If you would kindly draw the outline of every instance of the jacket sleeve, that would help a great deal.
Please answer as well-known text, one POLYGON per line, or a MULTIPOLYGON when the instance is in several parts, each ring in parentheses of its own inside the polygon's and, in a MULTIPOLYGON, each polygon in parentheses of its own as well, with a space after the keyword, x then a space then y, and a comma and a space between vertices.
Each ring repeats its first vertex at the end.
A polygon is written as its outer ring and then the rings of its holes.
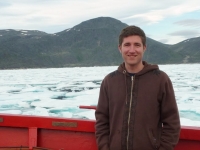
POLYGON ((98 147, 99 150, 109 150, 109 110, 108 105, 109 107, 108 100, 107 89, 105 83, 105 78, 102 82, 100 89, 99 99, 98 101, 97 108, 95 112, 96 122, 96 126, 95 124, 96 131, 95 136, 96 134, 96 139, 98 147))
POLYGON ((180 131, 180 121, 179 114, 176 101, 175 98, 175 96, 173 88, 171 81, 167 75, 167 79, 163 86, 164 86, 164 90, 162 98, 161 109, 161 119, 163 126, 161 136, 161 141, 159 150, 173 150, 176 144, 178 143, 180 131))

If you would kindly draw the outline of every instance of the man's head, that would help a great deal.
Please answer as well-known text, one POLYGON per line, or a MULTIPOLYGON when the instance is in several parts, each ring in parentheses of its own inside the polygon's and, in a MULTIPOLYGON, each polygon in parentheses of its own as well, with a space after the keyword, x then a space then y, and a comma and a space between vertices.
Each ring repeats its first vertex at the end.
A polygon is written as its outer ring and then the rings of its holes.
POLYGON ((134 26, 129 26, 122 30, 120 35, 119 38, 119 50, 122 55, 122 57, 124 60, 125 64, 125 68, 126 68, 128 72, 133 73, 139 72, 143 67, 142 60, 144 53, 146 49, 146 37, 144 31, 138 27, 134 26))
POLYGON ((146 46, 146 36, 143 30, 140 28, 136 26, 129 26, 125 28, 121 31, 121 32, 119 36, 119 45, 120 47, 122 43, 124 38, 130 36, 136 35, 140 36, 141 39, 144 46, 146 46))

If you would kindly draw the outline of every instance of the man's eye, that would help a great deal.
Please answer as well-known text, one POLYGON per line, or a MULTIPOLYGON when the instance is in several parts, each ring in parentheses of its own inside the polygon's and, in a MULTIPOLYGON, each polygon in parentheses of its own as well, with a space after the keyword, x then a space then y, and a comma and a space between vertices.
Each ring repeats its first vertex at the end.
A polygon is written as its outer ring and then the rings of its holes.
POLYGON ((131 44, 124 44, 124 46, 129 46, 131 44))

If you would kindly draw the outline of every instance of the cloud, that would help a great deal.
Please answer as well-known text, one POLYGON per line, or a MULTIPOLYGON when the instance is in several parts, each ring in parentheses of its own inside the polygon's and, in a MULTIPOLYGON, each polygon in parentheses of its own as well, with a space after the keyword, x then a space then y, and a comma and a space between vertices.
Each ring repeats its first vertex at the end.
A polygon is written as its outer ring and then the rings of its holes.
POLYGON ((155 37, 155 39, 163 41, 169 37, 171 37, 168 42, 172 39, 175 43, 178 39, 179 40, 183 38, 174 35, 174 39, 171 34, 171 36, 167 35, 174 26, 177 25, 183 26, 186 30, 191 24, 191 27, 198 27, 198 21, 194 21, 188 19, 191 23, 187 25, 186 20, 176 21, 178 17, 190 12, 195 11, 195 15, 199 13, 198 10, 200 10, 200 0, 187 1, 189 0, 169 0, 165 1, 155 0, 142 0, 138 1, 128 0, 87 0, 17 0, 15 1, 11 0, 8 0, 0 2, 0 16, 1 20, 0 29, 17 29, 34 30, 38 30, 43 31, 49 33, 54 33, 59 32, 72 27, 84 21, 94 18, 103 16, 106 17, 112 17, 130 25, 132 24, 143 27, 147 33, 153 35, 150 37, 155 37), (165 27, 169 25, 171 25, 169 29, 164 28, 164 33, 162 28, 158 29, 160 27, 165 27), (164 22, 169 24, 158 24, 164 22), (196 26, 192 26, 193 22, 196 26), (173 24, 171 23, 176 22, 173 24))
POLYGON ((170 40, 168 39, 160 39, 159 42, 164 43, 166 43, 170 40))
POLYGON ((176 31, 169 34, 169 35, 174 36, 178 36, 182 37, 187 38, 197 37, 200 36, 200 32, 196 30, 182 30, 180 31, 176 31))
POLYGON ((175 24, 183 26, 187 26, 196 27, 200 27, 200 19, 187 19, 183 20, 175 22, 173 23, 175 24))
MULTIPOLYGON (((186 1, 179 1, 175 4, 169 3, 171 4, 165 5, 165 3, 163 2, 161 7, 159 4, 159 6, 153 9, 150 7, 152 9, 148 9, 148 8, 146 5, 147 10, 142 13, 138 13, 121 19, 123 20, 127 20, 132 19, 132 20, 136 19, 138 20, 142 20, 141 24, 143 22, 144 22, 145 19, 147 23, 148 21, 148 24, 152 24, 157 23, 163 20, 168 17, 175 16, 179 16, 185 13, 187 13, 195 11, 200 9, 200 1, 196 0, 192 1, 188 1, 184 0, 186 1)), ((149 4, 150 6, 153 4, 149 4)))
POLYGON ((60 31, 74 26, 86 20, 102 16, 107 16, 112 17, 117 19, 122 16, 127 15, 133 6, 130 3, 134 4, 134 3, 129 0, 120 1, 110 0, 111 1, 104 0, 98 1, 89 0, 85 1, 81 0, 67 0, 69 1, 61 0, 32 0, 26 1, 28 0, 22 0, 17 3, 10 0, 7 1, 10 3, 9 7, 0 10, 0 14, 1 22, 0 28, 11 28, 18 29, 16 28, 31 29, 38 29, 38 30, 47 28, 51 26, 57 26, 59 27, 54 29, 51 33, 60 31), (64 29, 60 25, 67 25, 64 29))
POLYGON ((108 16, 113 17, 122 21, 133 23, 133 22, 142 23, 155 23, 162 20, 170 14, 173 15, 178 13, 182 13, 187 11, 194 10, 198 3, 200 9, 200 3, 196 0, 195 0, 190 3, 186 0, 170 0, 161 2, 157 0, 148 1, 146 0, 137 1, 127 0, 122 1, 120 0, 95 0, 97 1, 89 0, 84 1, 82 0, 56 0, 58 1, 52 0, 21 0, 16 3, 10 0, 8 0, 11 6, 4 10, 0 10, 0 14, 4 15, 17 16, 22 16, 25 20, 27 16, 28 17, 47 17, 46 24, 57 24, 65 22, 65 23, 70 21, 74 23, 79 21, 80 22, 89 19, 101 16, 108 16))
POLYGON ((9 2, 4 1, 0 1, 0 7, 1 9, 5 7, 7 7, 11 5, 9 2))

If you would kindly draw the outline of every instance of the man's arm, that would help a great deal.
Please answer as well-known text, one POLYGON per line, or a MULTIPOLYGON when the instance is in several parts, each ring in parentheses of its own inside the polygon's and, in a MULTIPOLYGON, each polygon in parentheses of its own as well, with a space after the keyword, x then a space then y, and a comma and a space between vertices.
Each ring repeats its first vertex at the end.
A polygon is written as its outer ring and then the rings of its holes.
POLYGON ((168 78, 164 85, 165 92, 163 93, 163 97, 161 107, 161 120, 163 124, 162 132, 161 137, 161 141, 159 150, 173 150, 176 144, 178 143, 180 131, 180 121, 179 114, 176 101, 175 98, 175 96, 172 84, 169 78, 168 78))
POLYGON ((106 89, 105 80, 103 80, 100 89, 100 91, 98 104, 95 112, 96 122, 95 129, 96 127, 96 134, 95 132, 98 148, 100 150, 109 150, 109 110, 108 105, 109 107, 108 100, 107 91, 106 89))

